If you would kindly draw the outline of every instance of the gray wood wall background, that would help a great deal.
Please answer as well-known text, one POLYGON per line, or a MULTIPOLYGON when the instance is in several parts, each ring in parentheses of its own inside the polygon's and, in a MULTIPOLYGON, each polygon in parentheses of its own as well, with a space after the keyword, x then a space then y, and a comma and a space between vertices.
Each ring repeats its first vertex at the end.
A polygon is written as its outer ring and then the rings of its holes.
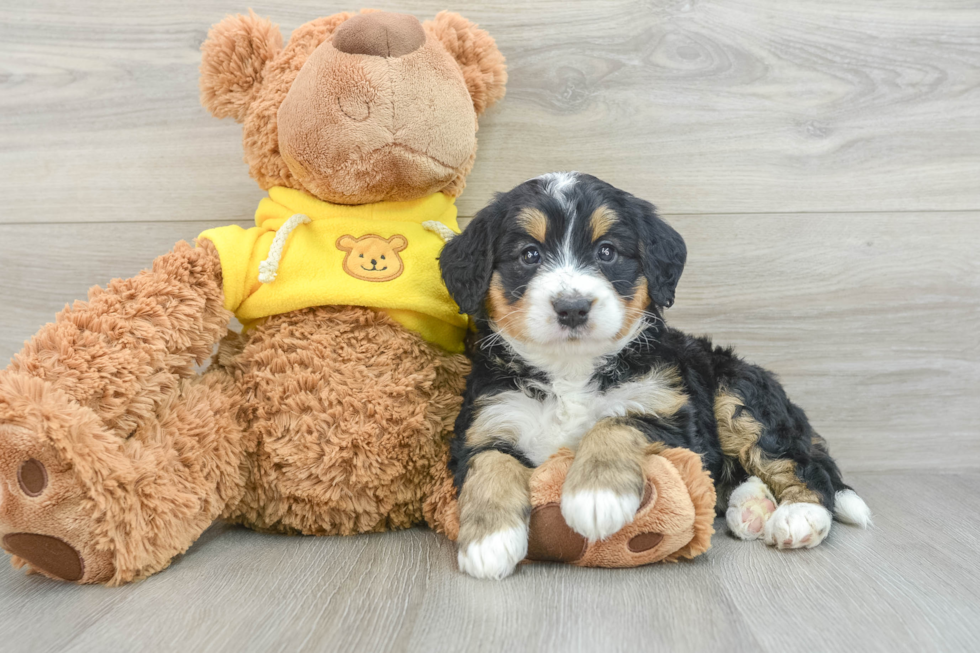
MULTIPOLYGON (((654 202, 687 239, 691 254, 676 306, 667 316, 674 325, 735 345, 746 357, 774 369, 828 440, 845 471, 980 469, 980 22, 980 2, 959 0, 793 0, 622 0, 579 2, 540 0, 529 3, 384 0, 370 5, 429 17, 449 5, 490 31, 509 60, 509 96, 482 119, 477 163, 459 207, 469 217, 496 192, 549 170, 586 170, 654 202)), ((186 0, 147 4, 121 0, 3 0, 0 10, 0 358, 5 362, 40 325, 94 284, 134 274, 177 241, 229 221, 247 224, 262 193, 246 173, 237 124, 209 117, 197 98, 198 49, 210 24, 249 5, 238 0, 186 0)), ((280 23, 285 34, 307 20, 357 5, 293 0, 251 3, 256 12, 280 23)))

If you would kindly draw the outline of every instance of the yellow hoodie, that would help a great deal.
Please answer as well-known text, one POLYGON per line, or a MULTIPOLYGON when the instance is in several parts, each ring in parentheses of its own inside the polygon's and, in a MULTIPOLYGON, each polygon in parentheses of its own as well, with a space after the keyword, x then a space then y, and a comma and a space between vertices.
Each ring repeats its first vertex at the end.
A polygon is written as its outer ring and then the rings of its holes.
POLYGON ((235 225, 208 230, 199 235, 216 245, 222 265, 225 307, 233 312, 246 328, 263 318, 313 306, 352 305, 385 310, 397 322, 450 352, 462 352, 468 321, 450 297, 442 281, 437 260, 445 241, 432 230, 459 232, 453 199, 439 192, 417 200, 349 206, 326 203, 300 191, 274 186, 260 203, 255 215, 256 226, 247 230, 235 225))

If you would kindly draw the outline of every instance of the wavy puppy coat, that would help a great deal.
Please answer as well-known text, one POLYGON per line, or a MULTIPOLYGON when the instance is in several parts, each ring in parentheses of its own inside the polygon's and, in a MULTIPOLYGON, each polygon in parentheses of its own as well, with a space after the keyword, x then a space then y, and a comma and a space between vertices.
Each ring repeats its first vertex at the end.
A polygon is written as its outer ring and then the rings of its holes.
POLYGON ((462 570, 477 577, 506 577, 526 555, 529 501, 527 482, 529 471, 564 446, 577 452, 563 489, 562 514, 570 527, 591 540, 604 539, 632 521, 643 495, 643 451, 651 442, 697 451, 714 479, 732 533, 745 540, 759 539, 780 548, 814 547, 828 535, 834 510, 839 520, 866 526, 870 516, 866 504, 845 484, 824 443, 770 372, 739 359, 731 349, 714 347, 708 339, 688 336, 663 324, 662 310, 670 306, 687 257, 682 237, 657 216, 653 206, 592 176, 577 173, 555 173, 531 180, 495 198, 443 252, 440 265, 448 289, 463 311, 475 317, 479 331, 462 411, 457 419, 450 463, 460 498, 459 564, 462 570))

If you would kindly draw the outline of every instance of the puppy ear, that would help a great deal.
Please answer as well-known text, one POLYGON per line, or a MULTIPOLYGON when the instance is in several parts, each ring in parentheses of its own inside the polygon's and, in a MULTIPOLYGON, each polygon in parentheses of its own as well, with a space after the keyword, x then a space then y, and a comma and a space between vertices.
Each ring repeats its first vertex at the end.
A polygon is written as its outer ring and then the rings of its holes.
POLYGON ((201 48, 202 56, 200 84, 201 102, 217 118, 231 117, 242 123, 261 83, 265 66, 282 48, 282 37, 278 26, 249 10, 249 16, 239 15, 229 16, 213 26, 201 48))
POLYGON ((648 291, 652 302, 658 306, 667 308, 673 305, 675 297, 675 291, 685 265, 687 253, 685 242, 679 233, 657 216, 655 207, 648 202, 636 198, 632 198, 640 223, 638 228, 642 242, 641 253, 642 267, 648 283, 648 291))
POLYGON ((492 204, 480 211, 461 234, 451 239, 442 250, 439 261, 443 279, 451 296, 460 307, 460 312, 474 316, 482 313, 486 296, 488 292, 493 271, 495 239, 499 217, 496 207, 492 204))
POLYGON ((507 79, 505 59, 490 35, 473 23, 453 12, 443 11, 438 14, 433 21, 427 21, 424 25, 443 45, 453 57, 461 69, 477 114, 481 114, 504 96, 507 79))

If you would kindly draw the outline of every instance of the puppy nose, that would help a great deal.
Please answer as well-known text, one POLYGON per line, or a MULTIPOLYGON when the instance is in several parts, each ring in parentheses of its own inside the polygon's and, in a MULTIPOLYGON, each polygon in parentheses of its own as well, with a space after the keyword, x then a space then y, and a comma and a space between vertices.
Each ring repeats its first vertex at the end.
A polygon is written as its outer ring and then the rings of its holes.
POLYGON ((592 306, 593 301, 581 296, 572 296, 570 297, 560 297, 552 302, 559 324, 566 327, 573 328, 577 327, 587 322, 589 313, 592 306))
POLYGON ((415 51, 425 42, 425 33, 419 20, 411 15, 386 12, 374 12, 355 16, 347 20, 335 31, 332 45, 341 52, 393 58, 400 57, 415 51))

